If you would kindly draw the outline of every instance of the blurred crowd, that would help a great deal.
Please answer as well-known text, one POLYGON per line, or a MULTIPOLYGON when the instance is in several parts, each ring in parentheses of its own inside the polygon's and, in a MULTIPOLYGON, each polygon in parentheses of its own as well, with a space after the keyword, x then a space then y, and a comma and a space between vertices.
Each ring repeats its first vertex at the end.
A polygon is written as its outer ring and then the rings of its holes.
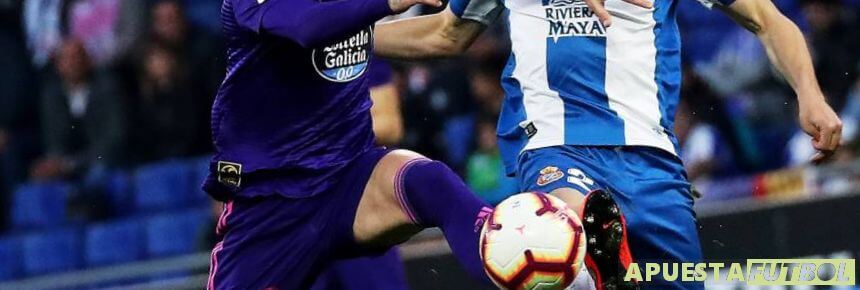
POLYGON ((97 218, 106 212, 98 209, 99 188, 110 171, 164 159, 202 155, 210 151, 208 109, 224 73, 223 43, 218 34, 218 5, 217 1, 71 0, 26 0, 22 1, 0 1, 0 117, 0 210, 7 207, 11 190, 23 182, 45 182, 59 180, 70 182, 78 188, 72 202, 86 209, 85 214, 97 218), (214 15, 197 18, 210 20, 195 23, 191 7, 197 10, 214 11, 214 15))
MULTIPOLYGON (((165 159, 204 155, 211 150, 208 123, 210 105, 224 72, 224 50, 219 27, 220 0, 0 0, 0 212, 7 206, 9 193, 21 182, 60 180, 70 181, 80 188, 79 202, 91 202, 106 171, 117 168, 128 168, 165 159)), ((695 0, 677 0, 684 47, 685 74, 676 130, 682 144, 682 157, 692 180, 738 176, 804 164, 814 152, 808 139, 803 137, 796 123, 797 108, 794 94, 768 61, 765 52, 754 37, 720 13, 706 9, 695 0)), ((504 93, 499 78, 508 58, 508 47, 505 23, 501 21, 478 40, 465 56, 455 59, 405 63, 393 62, 396 84, 401 98, 405 131, 401 146, 446 162, 465 176, 472 188, 492 202, 516 190, 516 182, 503 174, 494 131, 504 93)), ((860 0, 774 0, 783 12, 800 25, 807 36, 823 90, 846 124, 844 147, 836 162, 852 161, 860 148, 854 133, 860 116, 860 0)), ((431 9, 412 9, 411 14, 432 13, 431 9)))

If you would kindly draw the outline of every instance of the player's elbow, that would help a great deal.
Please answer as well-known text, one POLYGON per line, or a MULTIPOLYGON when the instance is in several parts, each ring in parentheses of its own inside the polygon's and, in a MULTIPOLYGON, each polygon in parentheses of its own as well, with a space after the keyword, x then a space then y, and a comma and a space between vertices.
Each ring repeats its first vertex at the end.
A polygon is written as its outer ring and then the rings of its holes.
POLYGON ((736 22, 747 30, 753 33, 753 34, 760 35, 764 32, 766 27, 764 23, 763 18, 759 13, 749 15, 737 15, 735 18, 736 22))
POLYGON ((780 45, 788 45, 787 41, 791 40, 791 45, 805 45, 803 42, 803 35, 799 28, 789 19, 780 13, 776 13, 775 15, 771 15, 761 18, 761 20, 756 22, 754 29, 749 29, 764 43, 770 48, 777 43, 780 45))
POLYGON ((401 120, 394 118, 385 118, 382 120, 375 120, 374 125, 374 131, 377 139, 377 143, 380 145, 394 146, 400 143, 403 137, 404 133, 404 129, 401 120))
POLYGON ((760 36, 766 36, 770 34, 775 30, 794 26, 793 22, 784 15, 771 3, 763 3, 758 5, 754 10, 741 20, 741 25, 753 33, 760 36))

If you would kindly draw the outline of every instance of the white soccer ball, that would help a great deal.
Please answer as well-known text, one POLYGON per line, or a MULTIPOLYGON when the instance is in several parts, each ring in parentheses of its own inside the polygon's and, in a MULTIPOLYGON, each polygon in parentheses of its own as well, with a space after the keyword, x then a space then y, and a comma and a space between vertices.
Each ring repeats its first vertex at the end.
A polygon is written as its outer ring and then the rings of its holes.
POLYGON ((566 203, 556 197, 540 193, 523 193, 508 198, 498 205, 492 215, 486 220, 481 233, 481 255, 486 272, 496 285, 504 289, 565 289, 572 283, 581 269, 586 252, 586 239, 581 221, 575 211, 569 208, 566 203))

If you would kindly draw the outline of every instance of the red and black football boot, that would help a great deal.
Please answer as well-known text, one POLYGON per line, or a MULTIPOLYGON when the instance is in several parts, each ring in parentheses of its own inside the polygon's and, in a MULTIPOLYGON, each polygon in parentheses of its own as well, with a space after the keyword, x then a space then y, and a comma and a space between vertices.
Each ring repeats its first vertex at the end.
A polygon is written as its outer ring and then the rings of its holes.
POLYGON ((630 264, 634 260, 628 247, 626 223, 619 207, 608 192, 601 190, 594 190, 586 196, 583 209, 582 220, 587 240, 587 253, 585 262, 598 290, 639 290, 639 285, 634 281, 625 281, 624 277, 630 264))

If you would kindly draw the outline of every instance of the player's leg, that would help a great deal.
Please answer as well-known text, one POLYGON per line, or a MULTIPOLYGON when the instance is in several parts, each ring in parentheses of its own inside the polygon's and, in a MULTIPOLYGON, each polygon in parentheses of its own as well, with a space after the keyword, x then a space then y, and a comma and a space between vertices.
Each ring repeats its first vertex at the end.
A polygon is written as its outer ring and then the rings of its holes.
MULTIPOLYGON (((601 258, 594 253, 595 248, 589 240, 589 261, 598 261, 597 265, 589 265, 589 271, 599 267, 601 272, 612 271, 617 260, 623 266, 626 259, 634 260, 638 263, 656 262, 681 263, 699 263, 702 257, 697 235, 692 195, 681 164, 675 156, 657 149, 638 147, 610 148, 605 147, 569 147, 555 151, 557 160, 570 160, 570 165, 579 170, 584 174, 573 174, 573 183, 587 183, 604 189, 612 196, 596 200, 593 193, 589 195, 585 203, 584 225, 590 241, 596 231, 589 231, 589 224, 612 230, 614 223, 609 214, 616 205, 623 214, 626 229, 621 233, 626 233, 630 256, 625 259, 623 241, 620 245, 618 259, 602 259, 612 263, 599 263, 601 258), (607 221, 590 222, 589 213, 611 218, 607 221)), ((642 289, 703 289, 703 284, 659 281, 638 283, 642 289)), ((597 236, 597 244, 611 250, 610 240, 597 236)), ((618 232, 602 231, 608 237, 618 232)))
POLYGON ((311 290, 359 290, 374 289, 397 290, 404 290, 408 289, 406 278, 405 270, 397 248, 392 248, 383 254, 378 256, 366 257, 361 257, 336 261, 328 266, 318 277, 311 290))
MULTIPOLYGON (((623 159, 627 166, 624 175, 616 178, 626 181, 617 183, 619 193, 615 198, 624 211, 629 231, 629 241, 632 253, 638 263, 658 262, 663 263, 695 263, 703 261, 698 234, 690 184, 686 180, 681 162, 673 155, 656 149, 639 147, 625 149, 618 158, 623 159)), ((662 275, 658 275, 650 282, 641 282, 642 289, 704 289, 703 283, 697 282, 684 283, 677 281, 670 282, 662 281, 662 275)))
POLYGON ((579 274, 572 289, 581 290, 595 289, 599 290, 606 289, 637 289, 635 284, 623 280, 629 265, 633 262, 626 232, 626 223, 619 207, 608 192, 598 189, 585 194, 579 190, 569 187, 554 189, 550 194, 559 197, 567 203, 579 208, 578 212, 581 216, 588 241, 585 272, 579 274))
POLYGON ((405 290, 410 288, 406 283, 406 271, 400 258, 397 248, 393 248, 383 254, 378 256, 368 257, 362 257, 336 261, 326 268, 318 278, 311 290, 364 290, 369 289, 392 290, 405 290))
POLYGON ((577 212, 581 212, 587 194, 595 188, 594 182, 583 173, 576 164, 582 162, 581 158, 572 155, 563 148, 569 146, 558 146, 525 151, 518 161, 518 177, 521 191, 537 191, 551 194, 561 199, 577 212))
POLYGON ((315 276, 323 261, 328 260, 331 253, 331 239, 326 233, 330 227, 323 218, 333 213, 325 207, 331 202, 324 195, 299 199, 289 199, 278 196, 261 197, 252 199, 242 198, 228 202, 225 210, 218 222, 218 232, 224 237, 216 245, 211 254, 210 275, 205 288, 209 290, 232 289, 266 289, 270 288, 283 290, 306 289, 308 277, 315 276))
POLYGON ((586 195, 590 192, 578 189, 571 187, 562 187, 549 191, 548 193, 561 199, 571 208, 577 211, 577 213, 581 213, 586 199, 586 195))
POLYGON ((600 172, 599 160, 592 160, 593 155, 586 151, 585 147, 561 146, 526 151, 520 159, 519 170, 521 190, 547 192, 562 199, 572 208, 576 209, 582 218, 588 240, 588 254, 586 258, 587 273, 581 273, 579 277, 591 275, 595 280, 577 279, 573 289, 592 289, 588 284, 593 282, 598 290, 613 287, 617 289, 635 288, 635 286, 621 281, 628 265, 631 261, 630 252, 624 232, 625 223, 620 210, 611 195, 599 189, 608 182, 600 172))
MULTIPOLYGON (((362 194, 375 166, 388 151, 380 148, 375 148, 358 156, 349 164, 337 171, 337 179, 327 190, 308 197, 290 198, 275 194, 259 197, 238 197, 227 203, 226 208, 218 223, 218 232, 223 238, 213 251, 210 278, 207 289, 270 289, 287 290, 310 289, 317 275, 334 260, 354 254, 353 222, 362 194)), ((291 184, 281 185, 278 181, 279 176, 267 176, 247 185, 273 192, 295 190, 291 184)), ((207 180, 207 189, 217 191, 218 185, 214 178, 207 180)))
POLYGON ((355 238, 359 244, 367 246, 384 246, 402 242, 421 229, 427 227, 439 227, 443 232, 454 254, 469 273, 482 280, 488 282, 479 254, 479 231, 484 218, 492 211, 488 205, 476 197, 450 168, 440 162, 431 160, 410 151, 397 150, 388 154, 377 163, 360 201, 353 226, 355 238))

